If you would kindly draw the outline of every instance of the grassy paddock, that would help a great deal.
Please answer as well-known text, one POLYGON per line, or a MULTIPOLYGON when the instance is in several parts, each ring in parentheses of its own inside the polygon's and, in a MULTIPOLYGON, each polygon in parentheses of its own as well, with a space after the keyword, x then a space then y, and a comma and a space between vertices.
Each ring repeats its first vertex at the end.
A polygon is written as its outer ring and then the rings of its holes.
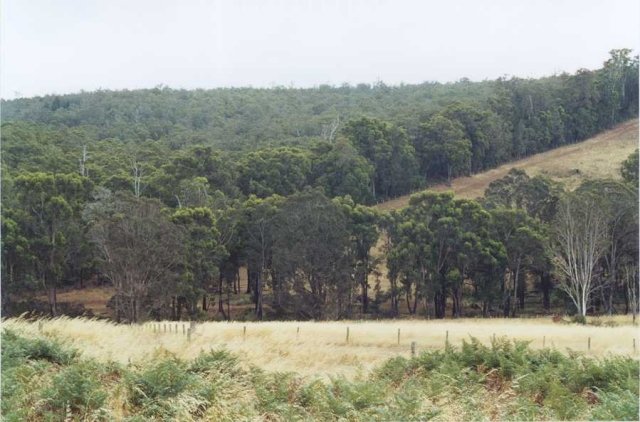
POLYGON ((43 336, 57 338, 80 350, 84 356, 102 361, 131 362, 143 362, 159 352, 167 351, 183 359, 194 359, 200 352, 222 347, 238 355, 243 363, 257 366, 268 371, 292 371, 304 375, 326 376, 341 375, 349 377, 368 372, 386 360, 396 356, 410 357, 411 342, 416 342, 416 352, 443 349, 448 331, 448 340, 454 347, 473 337, 488 346, 493 336, 528 341, 534 350, 545 346, 565 353, 569 349, 597 357, 612 355, 634 355, 633 338, 640 347, 637 327, 631 325, 631 317, 617 316, 590 319, 590 325, 585 326, 566 323, 555 323, 549 318, 513 319, 466 319, 437 321, 409 320, 319 322, 207 322, 198 324, 189 342, 183 333, 183 324, 188 328, 188 323, 178 323, 178 333, 175 332, 176 322, 164 321, 155 323, 160 332, 154 332, 153 323, 138 325, 120 325, 102 320, 62 318, 34 321, 19 318, 3 320, 3 327, 30 338, 43 336), (349 326, 349 343, 345 337, 349 326), (400 329, 400 344, 398 344, 398 329, 400 329))

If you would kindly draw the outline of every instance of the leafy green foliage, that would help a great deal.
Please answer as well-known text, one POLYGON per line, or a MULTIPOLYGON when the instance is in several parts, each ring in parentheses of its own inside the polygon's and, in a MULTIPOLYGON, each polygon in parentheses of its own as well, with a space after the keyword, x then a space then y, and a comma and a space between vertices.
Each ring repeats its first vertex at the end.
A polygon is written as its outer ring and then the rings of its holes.
POLYGON ((51 385, 42 392, 45 419, 50 416, 63 419, 70 414, 76 415, 81 419, 93 418, 106 420, 106 413, 103 408, 107 395, 103 388, 99 376, 102 369, 99 365, 89 362, 82 362, 66 367, 53 376, 51 385))
POLYGON ((622 164, 621 172, 623 179, 633 185, 637 186, 639 182, 639 162, 638 158, 639 154, 637 148, 636 151, 629 156, 622 164))
POLYGON ((5 329, 2 334, 2 368, 9 368, 20 364, 27 360, 43 360, 54 364, 63 365, 68 365, 75 361, 78 356, 78 352, 68 348, 56 340, 42 339, 29 340, 5 329))

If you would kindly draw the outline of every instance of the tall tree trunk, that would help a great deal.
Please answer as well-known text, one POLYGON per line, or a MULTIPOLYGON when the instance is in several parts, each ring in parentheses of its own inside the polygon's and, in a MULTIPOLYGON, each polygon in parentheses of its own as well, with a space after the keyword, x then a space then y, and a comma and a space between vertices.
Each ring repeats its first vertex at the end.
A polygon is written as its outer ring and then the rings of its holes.
POLYGON ((513 279, 512 291, 513 295, 512 309, 511 316, 514 317, 516 316, 516 310, 518 302, 518 296, 517 298, 520 270, 520 260, 517 261, 517 262, 515 271, 512 273, 513 279))
POLYGON ((184 302, 184 300, 182 297, 178 297, 177 306, 177 320, 181 320, 182 310, 184 302))
POLYGON ((411 294, 411 286, 408 286, 408 287, 405 294, 406 303, 407 307, 407 312, 408 310, 409 314, 414 314, 412 313, 411 302, 412 297, 411 294))
POLYGON ((436 292, 434 296, 434 306, 435 316, 437 319, 441 319, 445 318, 446 302, 446 295, 441 292, 436 292))
POLYGON ((526 284, 526 278, 518 285, 518 290, 519 308, 522 312, 524 310, 525 304, 526 284))
POLYGON ((249 265, 247 264, 246 268, 247 278, 247 288, 245 293, 248 294, 252 294, 252 272, 250 269, 249 265))
POLYGON ((230 301, 230 293, 231 289, 230 286, 227 286, 226 298, 227 312, 227 320, 231 320, 230 301))
POLYGON ((261 273, 257 279, 256 289, 256 293, 255 314, 257 319, 262 321, 263 317, 263 285, 264 283, 262 278, 266 272, 264 268, 261 273))
POLYGON ((119 323, 121 322, 121 314, 120 297, 120 293, 118 289, 116 290, 115 301, 115 306, 116 322, 119 323))
POLYGON ((367 272, 365 271, 361 278, 362 300, 362 313, 367 313, 368 311, 369 300, 368 295, 368 287, 367 272))
POLYGON ((543 306, 546 311, 550 311, 550 294, 552 286, 551 279, 551 274, 546 271, 541 274, 541 285, 543 296, 543 306))
POLYGON ((132 310, 132 314, 131 323, 137 323, 138 319, 138 308, 137 301, 135 297, 132 297, 131 304, 132 310))
POLYGON ((48 292, 48 297, 50 312, 51 316, 56 317, 57 315, 57 293, 55 283, 54 285, 49 287, 48 292))
POLYGON ((223 295, 222 297, 223 292, 222 285, 223 285, 222 280, 222 276, 221 274, 218 278, 218 313, 222 315, 225 320, 229 318, 225 312, 224 308, 223 295))
POLYGON ((457 318, 461 317, 462 315, 462 292, 461 288, 456 287, 452 292, 452 298, 453 302, 452 307, 452 317, 457 318))
POLYGON ((509 317, 511 309, 511 296, 509 292, 507 290, 503 296, 503 315, 505 318, 509 317))

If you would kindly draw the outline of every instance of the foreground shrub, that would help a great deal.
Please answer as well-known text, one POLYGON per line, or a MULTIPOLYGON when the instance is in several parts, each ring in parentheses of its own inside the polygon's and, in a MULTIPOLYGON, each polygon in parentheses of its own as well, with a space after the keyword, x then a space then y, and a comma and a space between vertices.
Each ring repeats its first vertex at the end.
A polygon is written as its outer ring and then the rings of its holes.
POLYGON ((108 395, 103 389, 99 376, 102 370, 98 365, 92 362, 82 362, 68 366, 53 376, 51 385, 45 388, 42 394, 40 403, 43 408, 42 414, 47 419, 57 419, 64 420, 72 416, 76 416, 81 420, 87 420, 106 419, 107 411, 102 408, 108 395))
POLYGON ((24 360, 45 360, 52 363, 63 365, 67 365, 73 362, 79 355, 78 351, 65 347, 60 341, 49 339, 29 339, 19 336, 13 332, 5 329, 2 334, 2 342, 1 346, 2 360, 2 368, 9 367, 14 367, 24 360))
POLYGON ((158 400, 175 397, 189 386, 193 382, 193 378, 191 374, 187 372, 187 366, 182 362, 175 358, 170 358, 155 362, 148 368, 138 374, 131 374, 129 378, 129 392, 130 402, 136 405, 140 405, 146 401, 158 400))
POLYGON ((591 420, 606 420, 627 421, 638 420, 640 412, 639 398, 638 395, 628 390, 620 390, 618 391, 603 392, 598 393, 598 397, 600 404, 594 410, 591 416, 591 420))

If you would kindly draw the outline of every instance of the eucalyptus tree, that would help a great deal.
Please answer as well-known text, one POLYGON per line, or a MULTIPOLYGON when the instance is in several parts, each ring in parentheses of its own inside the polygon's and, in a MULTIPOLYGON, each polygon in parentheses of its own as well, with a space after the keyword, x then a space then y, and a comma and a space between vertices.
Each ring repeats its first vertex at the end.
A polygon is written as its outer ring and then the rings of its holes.
POLYGON ((585 316, 591 302, 592 296, 600 287, 599 280, 596 273, 599 260, 606 254, 608 231, 606 216, 601 207, 598 200, 590 195, 582 195, 578 193, 571 193, 566 195, 560 203, 553 225, 554 256, 554 262, 560 276, 559 288, 566 293, 573 302, 580 316, 585 316))
POLYGON ((365 159, 370 163, 373 168, 369 187, 374 200, 395 196, 406 193, 416 186, 417 166, 414 149, 405 130, 397 126, 380 120, 363 117, 357 120, 350 120, 343 129, 342 133, 365 159))
POLYGON ((310 152, 299 148, 287 147, 264 149, 250 152, 242 157, 239 164, 239 175, 238 184, 245 196, 253 194, 260 198, 264 198, 275 194, 284 196, 289 195, 301 190, 308 185, 311 172, 311 156, 310 152))
POLYGON ((246 253, 248 276, 255 308, 254 309, 255 317, 259 320, 263 320, 264 288, 270 279, 275 304, 279 307, 286 292, 276 275, 273 266, 274 243, 277 229, 276 225, 279 211, 285 198, 275 195, 262 199, 252 195, 241 205, 242 215, 242 224, 244 244, 246 253))
POLYGON ((57 315, 57 289, 66 264, 70 245, 74 241, 82 241, 81 237, 74 239, 74 231, 81 222, 80 217, 82 208, 92 189, 92 184, 90 180, 75 174, 23 173, 15 178, 16 205, 21 211, 24 218, 24 235, 28 240, 30 253, 33 257, 34 269, 42 286, 46 290, 51 314, 57 315))
POLYGON ((383 187, 388 171, 392 153, 392 147, 389 138, 390 125, 388 123, 373 119, 365 118, 360 118, 362 119, 349 121, 341 131, 350 141, 363 157, 367 159, 374 169, 370 183, 371 196, 375 199, 379 196, 384 196, 383 187))
MULTIPOLYGON (((365 206, 357 204, 349 197, 334 198, 334 202, 338 205, 347 219, 347 229, 350 235, 350 251, 352 270, 352 277, 360 287, 360 294, 361 312, 366 314, 369 310, 369 276, 375 269, 378 263, 378 259, 374 258, 372 251, 376 244, 379 238, 379 233, 377 227, 379 215, 375 208, 365 206)), ((350 305, 353 301, 349 298, 347 302, 350 305)), ((351 314, 349 308, 347 313, 351 314)))
POLYGON ((598 291, 601 304, 606 312, 610 314, 614 313, 614 296, 619 289, 622 296, 626 294, 623 287, 622 274, 623 267, 630 265, 637 265, 638 259, 638 186, 613 180, 603 179, 585 181, 576 191, 577 195, 594 198, 597 200, 598 206, 604 217, 607 229, 605 242, 606 248, 602 256, 602 274, 598 291))
POLYGON ((463 128, 458 122, 449 119, 441 114, 437 114, 421 127, 418 136, 414 141, 415 149, 420 161, 420 167, 425 179, 444 177, 449 183, 452 177, 469 174, 471 170, 471 151, 472 145, 470 140, 466 138, 463 128))
POLYGON ((184 230, 170 221, 170 216, 163 211, 160 201, 142 197, 138 198, 126 192, 117 192, 113 194, 107 191, 100 191, 96 202, 88 204, 83 215, 91 227, 90 234, 100 258, 99 267, 112 283, 116 292, 114 297, 116 318, 119 322, 123 318, 131 322, 137 322, 154 313, 158 316, 166 316, 164 310, 171 298, 175 296, 178 290, 177 282, 178 268, 185 260, 183 246, 185 242, 184 230))
POLYGON ((386 234, 389 239, 389 246, 387 252, 388 275, 392 291, 392 309, 397 316, 399 312, 399 305, 397 296, 400 291, 404 293, 407 310, 411 315, 416 313, 419 299, 423 299, 425 311, 428 315, 429 302, 434 296, 435 286, 434 273, 431 259, 433 255, 432 251, 433 233, 430 228, 428 222, 412 218, 405 212, 392 212, 386 234), (397 286, 398 281, 402 287, 402 290, 397 286))
POLYGON ((441 114, 450 120, 459 123, 464 133, 464 137, 471 142, 471 171, 476 172, 493 167, 502 162, 507 161, 510 155, 510 141, 506 124, 496 113, 480 104, 461 102, 454 102, 443 109, 441 114))
POLYGON ((562 193, 562 187, 556 183, 542 176, 530 177, 524 170, 513 168, 502 178, 491 182, 485 191, 483 203, 489 208, 504 207, 524 210, 531 216, 545 222, 551 221, 555 213, 556 207, 562 193))
POLYGON ((29 219, 27 214, 20 210, 12 209, 4 205, 1 220, 1 233, 0 242, 1 254, 2 287, 0 291, 2 316, 11 316, 12 305, 11 300, 12 295, 20 294, 31 289, 37 288, 34 275, 31 270, 34 264, 34 257, 30 251, 28 234, 25 230, 24 223, 29 219))
POLYGON ((349 305, 347 301, 352 287, 350 280, 351 267, 348 253, 350 242, 350 236, 347 219, 339 206, 324 196, 321 190, 309 189, 291 196, 284 200, 277 215, 273 240, 273 265, 280 281, 292 295, 289 299, 291 309, 297 317, 320 319, 342 316, 349 305))
POLYGON ((214 280, 219 277, 221 263, 227 257, 227 252, 224 246, 219 242, 220 234, 217 229, 215 217, 211 209, 203 207, 196 208, 181 208, 175 211, 171 217, 171 221, 184 229, 184 237, 183 250, 180 255, 184 257, 183 261, 178 263, 181 274, 177 288, 175 304, 172 306, 175 318, 180 319, 182 307, 185 304, 193 317, 195 314, 197 298, 202 297, 202 311, 207 311, 207 297, 211 290, 214 280))
POLYGON ((547 251, 545 246, 547 241, 544 227, 539 221, 529 216, 524 210, 507 208, 495 208, 490 211, 492 216, 492 238, 502 243, 505 251, 508 279, 502 283, 501 291, 503 300, 503 312, 506 317, 510 314, 515 317, 517 307, 523 310, 526 287, 524 276, 525 272, 534 269, 537 264, 544 262, 547 251))
POLYGON ((366 159, 344 138, 338 138, 335 144, 330 145, 325 149, 315 148, 312 175, 314 185, 323 187, 327 196, 332 197, 349 195, 355 202, 365 204, 371 203, 373 199, 369 186, 374 169, 371 163, 366 159))
POLYGON ((403 284, 408 311, 415 314, 420 299, 424 300, 425 312, 428 312, 428 302, 433 300, 433 314, 438 318, 444 318, 448 296, 452 298, 452 315, 456 317, 461 316, 463 311, 463 294, 465 281, 494 276, 500 272, 498 268, 503 256, 502 246, 490 237, 491 216, 476 201, 455 199, 452 193, 440 193, 426 192, 412 196, 408 207, 392 215, 388 232, 391 239, 388 254, 389 275, 394 283, 397 279, 403 284))

